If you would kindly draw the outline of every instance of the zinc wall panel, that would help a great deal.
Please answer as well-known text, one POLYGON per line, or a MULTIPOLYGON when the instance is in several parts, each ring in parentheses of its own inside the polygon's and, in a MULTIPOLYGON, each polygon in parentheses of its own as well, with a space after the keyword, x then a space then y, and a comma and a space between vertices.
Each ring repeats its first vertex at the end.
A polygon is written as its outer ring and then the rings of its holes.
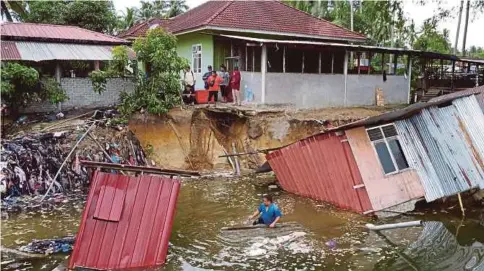
POLYGON ((354 187, 355 184, 360 184, 361 180, 357 171, 358 168, 354 158, 349 150, 344 136, 340 136, 324 134, 310 137, 267 155, 268 161, 275 173, 282 187, 286 190, 296 194, 331 203, 339 207, 353 210, 357 212, 362 213, 371 209, 368 197, 364 189, 357 191, 354 187))
POLYGON ((447 196, 453 195, 470 189, 474 187, 484 188, 484 167, 483 163, 484 153, 484 146, 482 138, 484 138, 484 116, 475 95, 454 100, 452 105, 440 108, 432 107, 423 110, 418 114, 408 119, 395 122, 397 129, 403 140, 402 148, 411 165, 415 168, 420 177, 425 193, 425 197, 428 202, 447 196))
MULTIPOLYGON (((145 175, 138 177, 132 177, 100 172, 95 172, 74 249, 69 264, 69 270, 77 267, 95 269, 109 270, 132 269, 137 268, 141 269, 150 268, 161 265, 165 262, 171 230, 180 183, 176 180, 155 176, 145 175), (101 187, 106 185, 120 189, 124 189, 125 195, 119 222, 102 220, 94 218, 94 214, 98 200, 100 199, 101 187)), ((118 207, 103 204, 103 208, 108 208, 112 210, 99 210, 103 213, 108 213, 112 211, 119 212, 118 207)))

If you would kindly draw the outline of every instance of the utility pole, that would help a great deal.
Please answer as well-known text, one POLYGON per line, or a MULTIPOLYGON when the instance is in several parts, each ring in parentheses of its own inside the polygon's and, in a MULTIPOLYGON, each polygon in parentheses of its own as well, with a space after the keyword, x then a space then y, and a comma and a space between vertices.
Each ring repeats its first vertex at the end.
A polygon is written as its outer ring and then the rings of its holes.
POLYGON ((464 2, 464 0, 461 0, 461 4, 460 6, 458 20, 456 36, 454 48, 454 50, 453 52, 455 56, 457 53, 458 42, 460 29, 462 14, 464 2))
POLYGON ((467 0, 466 13, 466 17, 465 21, 463 37, 462 54, 464 57, 466 54, 466 49, 465 51, 466 46, 466 42, 468 26, 469 16, 470 4, 470 0, 467 0))
MULTIPOLYGON (((390 38, 390 47, 394 48, 394 33, 395 23, 394 25, 395 19, 395 2, 391 0, 389 0, 390 6, 392 10, 392 18, 390 38)), ((389 54, 389 62, 390 64, 394 62, 393 61, 394 54, 389 54)), ((392 65, 389 65, 388 72, 389 74, 393 74, 392 69, 392 65)))
MULTIPOLYGON (((353 0, 349 0, 350 6, 350 23, 351 31, 353 31, 354 30, 353 25, 354 20, 353 7, 353 0)), ((353 67, 353 51, 350 51, 350 67, 353 67)))

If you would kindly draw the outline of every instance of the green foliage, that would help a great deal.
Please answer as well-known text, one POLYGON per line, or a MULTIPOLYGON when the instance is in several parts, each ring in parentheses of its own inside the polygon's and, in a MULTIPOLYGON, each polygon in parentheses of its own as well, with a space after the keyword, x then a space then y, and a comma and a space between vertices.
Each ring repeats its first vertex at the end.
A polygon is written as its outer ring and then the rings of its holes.
POLYGON ((8 62, 2 64, 1 75, 1 86, 2 102, 10 106, 14 111, 35 101, 48 100, 52 103, 56 103, 64 101, 68 98, 65 92, 57 82, 52 78, 45 78, 39 79, 39 73, 33 68, 21 64, 8 62))
POLYGON ((447 29, 444 29, 442 33, 437 30, 437 21, 434 19, 428 19, 423 24, 420 36, 417 38, 413 46, 416 49, 420 50, 437 52, 442 53, 451 53, 451 45, 449 39, 449 33, 447 29))
POLYGON ((109 72, 98 70, 96 70, 89 73, 89 77, 92 83, 94 92, 100 94, 105 91, 107 82, 107 80, 110 76, 109 72))
POLYGON ((99 32, 112 33, 116 27, 116 18, 114 8, 112 1, 87 1, 75 0, 73 1, 25 1, 27 13, 26 12, 20 16, 20 20, 24 22, 73 25, 99 32))
POLYGON ((178 56, 176 52, 176 39, 173 35, 166 33, 159 28, 148 31, 146 38, 138 39, 133 43, 133 48, 137 55, 138 60, 149 65, 150 68, 148 77, 139 74, 136 87, 134 93, 124 93, 121 97, 122 102, 119 108, 123 114, 129 115, 138 110, 145 109, 150 113, 157 114, 163 114, 180 102, 179 89, 179 72, 188 64, 186 60, 178 56))
POLYGON ((9 100, 13 99, 23 91, 23 89, 27 89, 31 88, 35 86, 39 79, 39 73, 35 69, 16 63, 5 63, 1 70, 1 89, 2 99, 9 100))
POLYGON ((41 86, 43 91, 46 98, 50 103, 55 104, 68 100, 69 98, 58 82, 53 78, 49 77, 41 79, 41 86))
POLYGON ((129 49, 127 46, 121 45, 123 46, 117 46, 113 48, 112 52, 112 56, 113 58, 109 65, 109 69, 112 75, 116 76, 117 75, 121 76, 125 74, 125 68, 130 65, 129 54, 128 55, 129 49))
POLYGON ((123 45, 124 46, 117 46, 113 48, 112 53, 113 60, 111 60, 109 64, 105 70, 96 70, 89 73, 89 77, 92 83, 94 92, 100 94, 105 91, 108 78, 113 77, 120 77, 125 76, 126 72, 125 69, 130 63, 128 52, 129 48, 123 45))

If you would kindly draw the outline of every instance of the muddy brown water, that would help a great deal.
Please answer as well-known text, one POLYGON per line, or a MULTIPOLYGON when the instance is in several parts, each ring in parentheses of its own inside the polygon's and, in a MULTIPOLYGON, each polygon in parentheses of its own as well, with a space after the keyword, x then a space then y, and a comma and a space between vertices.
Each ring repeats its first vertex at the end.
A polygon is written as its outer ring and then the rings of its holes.
MULTIPOLYGON (((167 264, 159 270, 484 270, 484 230, 478 219, 481 210, 470 210, 468 219, 461 223, 460 218, 441 212, 430 212, 424 216, 415 217, 403 216, 387 219, 374 220, 281 191, 274 192, 276 201, 284 213, 283 222, 288 226, 278 229, 265 229, 230 231, 221 231, 222 227, 244 224, 248 215, 254 211, 260 201, 261 194, 268 192, 267 184, 249 179, 238 179, 223 177, 216 177, 207 179, 187 180, 183 181, 178 201, 175 221, 173 227, 167 264), (365 223, 389 223, 416 219, 427 219, 426 226, 386 231, 380 236, 365 229, 365 223)), ((83 201, 72 201, 53 211, 22 213, 1 221, 1 240, 4 247, 14 248, 35 239, 60 237, 75 233, 78 228, 83 206, 83 201)), ((2 256, 2 270, 49 270, 67 262, 68 254, 60 254, 41 259, 23 260, 2 256)))

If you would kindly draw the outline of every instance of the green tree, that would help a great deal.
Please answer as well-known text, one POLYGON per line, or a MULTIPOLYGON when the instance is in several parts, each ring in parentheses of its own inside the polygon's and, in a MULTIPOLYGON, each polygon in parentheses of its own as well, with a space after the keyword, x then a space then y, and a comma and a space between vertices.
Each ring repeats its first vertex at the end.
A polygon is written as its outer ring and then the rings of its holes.
POLYGON ((437 52, 442 53, 451 53, 451 45, 449 39, 449 31, 445 28, 441 33, 437 29, 437 21, 434 17, 434 19, 427 19, 424 23, 420 32, 420 34, 413 44, 413 48, 420 50, 437 52))
POLYGON ((26 12, 19 17, 19 20, 25 22, 38 23, 75 25, 84 28, 99 32, 112 33, 116 26, 116 18, 112 1, 87 1, 75 0, 73 1, 25 1, 26 12))
POLYGON ((112 33, 116 25, 116 18, 114 8, 112 1, 84 1, 76 0, 78 1, 69 2, 69 5, 65 12, 64 17, 66 24, 73 25, 99 32, 112 33))
POLYGON ((64 91, 54 79, 46 77, 41 79, 38 71, 33 68, 17 63, 8 62, 2 63, 1 74, 1 96, 2 104, 8 104, 14 113, 20 108, 28 105, 33 102, 44 100, 48 100, 53 103, 62 102, 68 98, 64 91))
POLYGON ((61 24, 66 24, 65 15, 65 10, 68 9, 68 3, 64 1, 28 1, 28 12, 24 14, 20 19, 25 22, 38 23, 61 24))
POLYGON ((1 0, 1 15, 2 19, 5 18, 10 22, 13 22, 13 18, 17 18, 25 15, 26 12, 25 7, 25 3, 22 1, 15 1, 1 0))
POLYGON ((167 4, 165 1, 159 0, 155 0, 157 1, 141 1, 141 6, 136 17, 138 22, 143 22, 148 20, 152 18, 163 18, 166 11, 167 4))
POLYGON ((179 74, 182 69, 188 65, 185 59, 178 56, 176 52, 176 38, 172 35, 165 32, 160 28, 149 30, 145 38, 138 38, 133 45, 138 60, 150 67, 148 72, 149 76, 140 75, 137 79, 137 84, 134 93, 124 93, 121 98, 122 102, 119 109, 127 116, 138 110, 145 109, 150 113, 157 114, 163 114, 180 102, 179 89, 180 89, 179 78, 179 74))
POLYGON ((188 9, 188 7, 185 0, 172 0, 167 3, 167 7, 166 7, 168 11, 164 17, 169 18, 174 17, 183 13, 188 9))
POLYGON ((122 15, 118 17, 118 30, 126 30, 130 28, 136 24, 137 23, 136 19, 136 15, 138 11, 138 9, 134 7, 130 8, 126 8, 125 12, 122 12, 122 15))

